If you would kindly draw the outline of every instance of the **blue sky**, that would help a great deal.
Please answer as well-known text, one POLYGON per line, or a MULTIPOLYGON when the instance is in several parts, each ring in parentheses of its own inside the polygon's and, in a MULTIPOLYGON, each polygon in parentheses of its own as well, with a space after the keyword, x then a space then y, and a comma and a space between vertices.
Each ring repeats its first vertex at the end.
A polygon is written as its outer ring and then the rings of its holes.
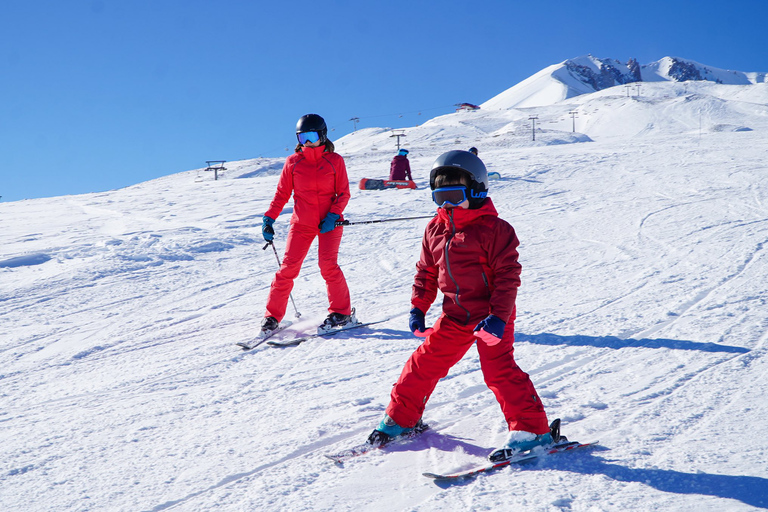
MULTIPOLYGON (((294 123, 304 113, 315 112, 326 118, 334 140, 352 131, 351 117, 360 117, 359 126, 407 127, 452 111, 456 102, 483 102, 547 66, 585 54, 625 61, 634 56, 642 65, 667 56, 685 57, 717 68, 768 72, 767 2, 763 0, 703 1, 457 1, 368 2, 361 0, 328 0, 324 2, 281 2, 210 0, 1 0, 0 5, 0 176, 1 201, 103 191, 206 165, 205 160, 238 160, 259 157, 284 157, 295 144, 294 123)), ((372 175, 385 175, 387 170, 371 170, 372 175)))

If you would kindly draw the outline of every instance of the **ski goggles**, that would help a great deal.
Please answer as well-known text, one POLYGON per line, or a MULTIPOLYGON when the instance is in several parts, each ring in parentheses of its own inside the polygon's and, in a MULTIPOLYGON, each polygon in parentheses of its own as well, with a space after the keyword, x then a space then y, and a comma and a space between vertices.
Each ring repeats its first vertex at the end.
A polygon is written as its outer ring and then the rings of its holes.
POLYGON ((435 189, 432 193, 433 200, 438 206, 442 208, 448 205, 456 207, 468 199, 466 186, 450 186, 448 187, 443 187, 435 189))
POLYGON ((313 131, 309 132, 302 132, 297 134, 298 142, 303 145, 307 143, 307 142, 311 143, 315 143, 320 140, 320 136, 318 132, 313 131))

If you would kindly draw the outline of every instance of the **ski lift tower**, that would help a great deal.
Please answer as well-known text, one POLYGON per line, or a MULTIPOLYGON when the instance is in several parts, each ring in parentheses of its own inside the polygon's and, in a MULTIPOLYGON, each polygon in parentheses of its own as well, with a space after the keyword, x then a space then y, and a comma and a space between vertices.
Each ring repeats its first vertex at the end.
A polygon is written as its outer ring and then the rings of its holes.
POLYGON ((570 114, 572 118, 572 131, 575 132, 575 118, 577 117, 578 113, 578 112, 574 110, 575 111, 569 111, 568 114, 570 114))
POLYGON ((214 171, 215 180, 218 180, 218 175, 219 171, 224 171, 227 169, 223 166, 226 161, 206 161, 207 165, 206 171, 214 171))
POLYGON ((535 141, 535 124, 537 119, 538 121, 538 115, 530 115, 528 119, 532 121, 532 140, 535 141))
POLYGON ((396 143, 398 151, 399 151, 401 146, 400 141, 400 137, 406 137, 404 128, 403 130, 393 130, 393 134, 389 136, 391 137, 389 138, 395 137, 396 139, 396 143))

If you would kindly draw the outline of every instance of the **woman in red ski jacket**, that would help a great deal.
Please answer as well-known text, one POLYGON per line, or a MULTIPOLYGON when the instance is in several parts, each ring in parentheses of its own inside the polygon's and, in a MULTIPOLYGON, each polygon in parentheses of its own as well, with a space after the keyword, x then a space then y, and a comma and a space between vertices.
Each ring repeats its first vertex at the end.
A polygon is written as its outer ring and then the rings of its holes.
POLYGON ((513 354, 515 303, 522 268, 518 261, 518 239, 511 225, 499 218, 491 199, 487 197, 488 182, 486 168, 478 157, 468 151, 451 151, 440 156, 433 166, 430 177, 433 198, 439 207, 437 215, 426 227, 412 292, 410 326, 415 335, 427 338, 424 343, 411 355, 391 393, 391 399, 384 418, 368 439, 370 444, 380 444, 394 437, 420 428, 422 414, 436 385, 476 342, 485 383, 493 391, 504 415, 510 434, 504 446, 489 456, 493 459, 518 450, 525 450, 552 442, 546 414, 529 376, 515 363, 513 354), (442 314, 432 328, 426 328, 425 315, 436 298, 438 288, 443 294, 442 314))
POLYGON ((263 233, 265 240, 271 243, 274 235, 273 224, 292 195, 294 199, 294 209, 286 244, 286 252, 281 266, 272 283, 267 302, 265 317, 262 323, 262 331, 266 333, 275 330, 285 315, 287 304, 293 284, 312 242, 318 237, 318 261, 322 276, 326 281, 330 313, 323 325, 343 325, 350 320, 352 310, 347 282, 336 260, 344 228, 335 224, 342 219, 343 211, 350 199, 349 182, 343 157, 334 152, 334 144, 327 137, 327 127, 322 117, 316 114, 307 114, 298 121, 296 130, 298 142, 295 153, 285 161, 274 198, 263 218, 263 233))

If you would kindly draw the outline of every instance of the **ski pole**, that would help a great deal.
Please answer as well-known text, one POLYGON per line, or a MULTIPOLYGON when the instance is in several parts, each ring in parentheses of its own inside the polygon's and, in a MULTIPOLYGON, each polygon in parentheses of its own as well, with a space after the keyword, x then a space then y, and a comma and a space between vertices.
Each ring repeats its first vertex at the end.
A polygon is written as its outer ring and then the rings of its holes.
POLYGON ((383 219, 372 220, 368 221, 363 221, 351 222, 347 220, 335 222, 336 226, 343 226, 365 224, 369 224, 387 222, 400 221, 432 218, 436 215, 430 215, 428 216, 407 217, 403 218, 383 219))
MULTIPOLYGON (((263 250, 266 250, 268 246, 272 246, 274 253, 278 263, 278 267, 280 268, 282 264, 281 263, 278 253, 272 241, 268 241, 263 248, 263 250)), ((301 315, 297 308, 291 292, 289 296, 295 311, 295 317, 300 319, 301 315)))

